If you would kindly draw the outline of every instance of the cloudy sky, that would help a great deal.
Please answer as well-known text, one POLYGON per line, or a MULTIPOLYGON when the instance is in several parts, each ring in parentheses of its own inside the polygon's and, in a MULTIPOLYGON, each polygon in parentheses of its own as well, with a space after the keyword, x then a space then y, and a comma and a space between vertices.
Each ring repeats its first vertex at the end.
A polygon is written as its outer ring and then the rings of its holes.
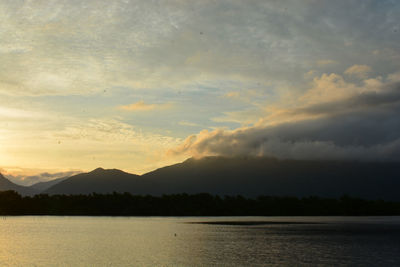
POLYGON ((35 1, 3 0, 0 6, 0 172, 20 183, 29 184, 99 167, 116 168, 138 174, 194 156, 217 155, 254 155, 304 159, 395 160, 400 157, 400 2, 393 0, 326 1, 320 0, 220 1, 153 1, 59 0, 35 1))

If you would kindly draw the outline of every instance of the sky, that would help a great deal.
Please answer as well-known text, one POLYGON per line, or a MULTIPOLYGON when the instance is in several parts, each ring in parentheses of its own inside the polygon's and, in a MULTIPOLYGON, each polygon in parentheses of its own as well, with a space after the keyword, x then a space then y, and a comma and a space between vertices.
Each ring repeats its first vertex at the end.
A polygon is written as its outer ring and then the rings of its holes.
POLYGON ((139 174, 192 157, 216 155, 225 156, 271 156, 281 158, 335 160, 393 161, 400 159, 400 3, 394 0, 361 0, 357 1, 301 0, 239 1, 233 0, 203 1, 63 0, 3 0, 0 6, 0 172, 16 183, 27 185, 102 167, 121 169, 128 172, 139 174))

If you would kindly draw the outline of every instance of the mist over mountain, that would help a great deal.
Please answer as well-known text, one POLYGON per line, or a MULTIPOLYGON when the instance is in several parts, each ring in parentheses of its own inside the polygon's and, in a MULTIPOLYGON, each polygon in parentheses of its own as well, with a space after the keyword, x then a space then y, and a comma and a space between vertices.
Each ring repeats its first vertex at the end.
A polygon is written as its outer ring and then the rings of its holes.
POLYGON ((287 196, 307 196, 314 195, 324 197, 339 197, 344 194, 369 199, 375 199, 400 200, 397 189, 400 184, 400 163, 394 162, 370 162, 336 161, 279 160, 274 158, 254 157, 237 157, 233 158, 217 157, 207 157, 199 159, 189 159, 181 163, 161 168, 140 176, 113 169, 105 170, 100 168, 88 173, 75 175, 58 183, 43 192, 47 194, 89 194, 94 192, 99 193, 126 192, 143 195, 147 194, 155 195, 185 193, 192 194, 203 192, 220 195, 241 195, 251 197, 262 195, 287 196))
POLYGON ((15 191, 22 195, 34 195, 41 192, 40 191, 40 190, 35 189, 37 188, 23 186, 15 184, 10 181, 6 178, 0 173, 0 191, 14 190, 15 191))

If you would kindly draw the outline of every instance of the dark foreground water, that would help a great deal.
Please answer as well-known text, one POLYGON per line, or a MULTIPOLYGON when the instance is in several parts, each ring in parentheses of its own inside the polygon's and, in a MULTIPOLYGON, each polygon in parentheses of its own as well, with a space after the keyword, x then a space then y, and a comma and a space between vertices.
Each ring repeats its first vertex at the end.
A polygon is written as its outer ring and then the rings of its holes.
POLYGON ((216 218, 208 217, 163 218, 157 217, 54 217, 25 216, 21 217, 0 217, 0 266, 275 266, 317 265, 322 266, 400 266, 400 217, 221 217, 216 218))

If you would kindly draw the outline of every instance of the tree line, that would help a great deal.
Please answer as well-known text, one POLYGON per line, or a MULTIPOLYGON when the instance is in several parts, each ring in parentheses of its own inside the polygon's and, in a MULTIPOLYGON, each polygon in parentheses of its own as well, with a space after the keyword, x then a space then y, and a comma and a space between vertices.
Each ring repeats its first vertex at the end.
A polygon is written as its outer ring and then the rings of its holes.
POLYGON ((32 196, 22 196, 14 191, 2 191, 0 195, 0 215, 75 215, 98 216, 280 216, 337 215, 351 216, 372 215, 400 215, 400 202, 392 202, 381 200, 366 200, 345 195, 338 199, 330 198, 323 198, 314 196, 301 198, 278 196, 260 196, 256 198, 248 198, 241 196, 221 196, 204 193, 191 195, 187 194, 178 194, 158 196, 142 195, 132 195, 128 193, 99 194, 95 193, 87 195, 51 195, 43 194, 32 196))

